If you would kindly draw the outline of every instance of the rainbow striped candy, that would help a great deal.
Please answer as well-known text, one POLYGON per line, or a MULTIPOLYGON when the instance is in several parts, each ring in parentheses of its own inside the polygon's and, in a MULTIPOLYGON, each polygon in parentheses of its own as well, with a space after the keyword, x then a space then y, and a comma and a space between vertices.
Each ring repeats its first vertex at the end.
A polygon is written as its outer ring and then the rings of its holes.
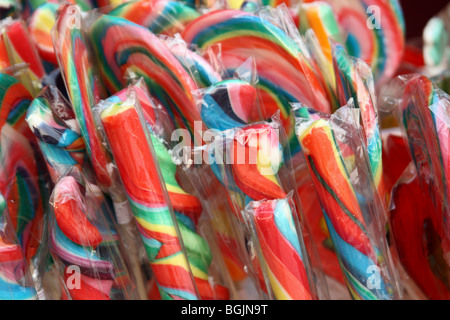
MULTIPOLYGON (((116 276, 113 262, 99 255, 95 250, 103 240, 99 229, 89 221, 87 215, 88 209, 87 205, 92 205, 92 203, 87 204, 75 178, 69 175, 61 178, 55 186, 52 196, 53 213, 50 224, 50 241, 52 254, 56 262, 60 265, 64 280, 71 299, 78 300, 110 300, 110 291, 116 276), (73 286, 68 280, 72 274, 69 269, 74 267, 78 267, 80 274, 80 287, 73 286)), ((110 245, 109 252, 113 250, 110 245)))
POLYGON ((365 142, 375 185, 382 199, 386 200, 387 193, 384 186, 382 171, 382 147, 380 133, 378 125, 378 116, 375 107, 375 97, 372 95, 367 83, 358 69, 358 63, 363 64, 359 68, 370 68, 362 62, 355 62, 351 60, 343 46, 339 44, 334 44, 333 49, 333 57, 334 61, 338 96, 340 100, 341 105, 346 105, 349 100, 353 98, 354 108, 359 108, 365 137, 365 142))
POLYGON ((290 140, 292 153, 298 152, 298 143, 295 138, 293 120, 290 116, 290 102, 301 102, 306 105, 326 112, 330 111, 329 101, 320 81, 317 77, 314 69, 306 55, 299 46, 284 30, 262 17, 248 13, 235 10, 218 10, 203 15, 189 24, 181 35, 186 42, 197 45, 200 49, 207 49, 220 44, 221 61, 225 69, 231 74, 250 57, 254 59, 259 80, 257 86, 261 95, 263 116, 268 119, 277 111, 281 110, 281 118, 290 140))
POLYGON ((101 114, 101 120, 113 155, 137 223, 162 299, 197 299, 197 291, 180 238, 180 234, 175 225, 167 199, 164 195, 163 188, 159 179, 157 166, 152 150, 148 144, 145 130, 133 106, 115 103, 113 107, 106 108, 101 114), (129 130, 133 130, 133 135, 126 134, 129 130))
POLYGON ((394 74, 401 61, 405 44, 405 28, 403 14, 398 0, 326 0, 332 7, 343 33, 347 35, 345 45, 350 55, 361 59, 371 66, 378 85, 384 83, 391 78, 394 74))
POLYGON ((156 34, 163 34, 172 36, 183 31, 186 25, 201 15, 200 13, 181 2, 164 0, 135 0, 126 2, 116 7, 107 14, 124 18, 132 22, 145 27, 156 34))
MULTIPOLYGON (((349 291, 354 299, 393 299, 395 295, 395 279, 389 267, 389 252, 384 251, 387 246, 382 237, 378 237, 373 234, 374 230, 381 231, 382 227, 376 226, 374 218, 368 218, 372 206, 377 208, 377 203, 370 200, 362 199, 363 195, 358 195, 349 173, 365 174, 361 168, 355 165, 355 161, 362 161, 360 157, 352 162, 345 161, 353 151, 348 144, 342 141, 338 142, 331 125, 331 120, 323 119, 315 120, 307 119, 305 123, 299 122, 297 135, 307 161, 308 166, 324 215, 349 291), (371 229, 368 228, 367 219, 374 225, 371 229), (356 172, 352 172, 358 168, 356 172)), ((370 190, 370 183, 366 183, 365 190, 370 190)), ((366 174, 371 175, 368 167, 366 174)), ((365 178, 361 177, 360 182, 365 178)))
POLYGON ((247 206, 245 212, 254 229, 255 242, 259 244, 259 252, 261 264, 265 270, 272 292, 277 300, 310 300, 314 298, 314 294, 311 288, 310 280, 308 272, 308 261, 302 238, 298 233, 294 221, 294 215, 287 199, 279 199, 256 202, 250 202, 247 206))
POLYGON ((55 23, 56 19, 56 14, 58 7, 58 3, 48 2, 50 3, 45 3, 40 6, 34 11, 29 20, 28 27, 31 39, 35 45, 39 55, 42 58, 46 71, 49 72, 55 68, 58 64, 53 45, 51 33, 51 30, 55 23))
POLYGON ((449 184, 450 176, 449 135, 450 137, 448 117, 450 108, 449 96, 443 92, 435 88, 433 84, 425 75, 413 75, 406 79, 399 109, 401 114, 399 120, 406 132, 412 156, 419 176, 419 180, 423 180, 432 187, 430 194, 437 204, 439 215, 432 217, 433 225, 440 237, 445 259, 450 265, 450 210, 449 202, 450 188, 449 184))
POLYGON ((188 299, 197 299, 197 289, 200 299, 223 299, 228 297, 228 290, 220 286, 211 286, 208 282, 208 269, 212 258, 209 247, 205 240, 196 233, 196 226, 201 210, 201 206, 198 200, 181 189, 175 179, 176 166, 172 162, 171 158, 167 149, 159 138, 152 134, 151 139, 171 205, 175 212, 177 222, 176 226, 172 219, 169 206, 163 192, 163 188, 160 183, 157 168, 150 148, 146 143, 145 132, 141 125, 137 112, 128 100, 121 103, 115 103, 104 110, 101 115, 103 125, 126 190, 141 233, 162 298, 167 299, 179 298, 188 299), (134 156, 127 167, 123 162, 127 152, 133 152, 134 156), (130 126, 135 128, 133 136, 125 137, 123 133, 130 126), (125 143, 130 146, 134 145, 139 142, 138 148, 126 150, 125 143), (141 170, 135 171, 135 167, 147 168, 143 177, 141 170), (187 256, 183 254, 180 238, 183 242, 187 256), (191 270, 193 278, 189 275, 191 270), (177 226, 180 234, 178 237, 177 226), (130 140, 140 139, 132 142, 130 140))
POLYGON ((19 240, 25 253, 25 257, 29 259, 35 255, 41 239, 41 225, 43 214, 42 202, 40 195, 39 176, 32 146, 27 138, 8 124, 6 123, 1 127, 0 138, 0 191, 8 202, 10 216, 19 240))
MULTIPOLYGON (((126 72, 131 72, 139 77, 143 77, 149 88, 151 95, 157 99, 166 109, 177 125, 188 128, 193 133, 194 121, 201 119, 194 100, 192 92, 197 89, 195 83, 183 66, 157 37, 147 29, 122 18, 104 15, 92 24, 89 33, 100 68, 104 83, 112 94, 118 91, 128 82, 125 78, 126 72)), ((200 143, 201 139, 196 132, 193 138, 200 143)))
POLYGON ((224 130, 244 125, 248 123, 251 115, 255 114, 257 94, 256 90, 252 85, 245 81, 237 79, 228 79, 219 82, 205 89, 202 95, 201 104, 201 117, 206 126, 211 129, 224 130))
POLYGON ((77 6, 66 4, 60 8, 60 12, 52 34, 55 50, 72 106, 80 127, 81 134, 84 139, 87 153, 91 160, 98 183, 103 189, 108 189, 113 187, 114 183, 108 171, 110 167, 110 158, 103 145, 93 116, 92 109, 100 100, 101 92, 101 88, 95 78, 92 62, 89 60, 89 56, 85 38, 79 26, 74 25, 73 15, 80 14, 80 10, 77 6))

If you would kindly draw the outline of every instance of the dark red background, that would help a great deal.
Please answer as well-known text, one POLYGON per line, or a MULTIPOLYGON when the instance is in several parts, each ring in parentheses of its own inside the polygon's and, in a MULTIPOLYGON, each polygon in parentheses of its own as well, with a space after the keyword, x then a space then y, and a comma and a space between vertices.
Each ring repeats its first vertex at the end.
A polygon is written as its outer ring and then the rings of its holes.
POLYGON ((405 20, 407 33, 406 34, 407 38, 410 39, 417 37, 421 37, 424 28, 427 22, 430 18, 441 10, 450 0, 400 0, 403 9, 405 20))

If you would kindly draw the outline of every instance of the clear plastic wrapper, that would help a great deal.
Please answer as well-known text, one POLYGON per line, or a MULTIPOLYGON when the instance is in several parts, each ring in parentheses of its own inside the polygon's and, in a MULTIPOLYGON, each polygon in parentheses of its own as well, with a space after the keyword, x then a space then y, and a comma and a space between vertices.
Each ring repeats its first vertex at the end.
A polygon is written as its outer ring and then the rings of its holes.
POLYGON ((406 273, 404 277, 409 277, 410 279, 402 280, 407 283, 412 280, 418 288, 411 285, 405 286, 409 295, 416 299, 448 300, 450 296, 450 291, 446 285, 449 281, 448 270, 440 244, 439 236, 432 222, 438 211, 436 205, 426 191, 432 188, 426 182, 419 180, 415 167, 412 162, 404 171, 399 178, 393 189, 390 211, 392 237, 398 252, 399 258, 406 273))
POLYGON ((450 107, 449 96, 436 87, 426 76, 415 74, 417 75, 400 76, 391 83, 390 91, 384 92, 383 99, 385 103, 390 102, 395 108, 395 113, 406 134, 412 158, 415 164, 419 179, 423 187, 430 185, 426 189, 436 206, 436 210, 432 217, 431 221, 440 239, 444 258, 450 266, 450 225, 448 183, 449 179, 448 152, 449 123, 448 118, 450 107))
POLYGON ((259 286, 251 264, 250 258, 246 247, 245 232, 242 228, 242 226, 235 217, 235 213, 232 209, 229 202, 226 189, 216 178, 210 166, 202 161, 203 156, 207 149, 203 146, 192 149, 190 157, 181 158, 176 153, 172 152, 172 156, 175 162, 181 164, 183 171, 178 175, 178 179, 184 185, 189 182, 200 199, 205 215, 210 222, 218 247, 220 253, 232 283, 229 287, 232 294, 232 299, 260 299, 264 297, 264 293, 258 292, 259 286))
POLYGON ((438 87, 448 94, 450 94, 450 70, 447 70, 431 78, 430 80, 438 87))
POLYGON ((260 107, 260 93, 257 87, 258 80, 255 74, 254 66, 251 65, 251 60, 241 66, 241 71, 245 75, 235 74, 235 77, 225 79, 217 82, 208 87, 197 90, 194 94, 202 120, 205 125, 208 129, 221 131, 244 125, 256 121, 264 120, 263 111, 260 107), (250 79, 244 77, 248 71, 250 79))
POLYGON ((200 14, 194 9, 182 2, 177 1, 159 0, 137 0, 126 2, 116 7, 107 14, 110 15, 124 18, 130 21, 147 28, 155 34, 164 34, 169 36, 173 36, 177 33, 182 32, 187 24, 200 16, 200 14))
POLYGON ((307 108, 298 109, 296 121, 296 130, 317 195, 321 204, 326 223, 350 293, 354 299, 395 299, 400 298, 398 276, 393 264, 385 234, 385 226, 387 226, 385 207, 375 187, 366 148, 359 124, 359 118, 355 116, 353 108, 343 107, 332 115, 321 114, 307 108))
POLYGON ((41 237, 42 229, 43 205, 40 191, 38 166, 35 159, 35 154, 32 146, 26 136, 20 130, 24 123, 14 123, 10 117, 6 123, 2 123, 0 137, 0 162, 1 166, 0 179, 0 190, 8 204, 10 218, 17 233, 17 236, 23 248, 25 256, 28 261, 35 255, 39 245, 41 237))
POLYGON ((292 201, 292 192, 284 199, 267 200, 257 201, 250 201, 245 208, 244 216, 250 226, 252 237, 252 242, 255 243, 255 249, 261 265, 270 298, 280 300, 311 300, 317 298, 313 277, 310 269, 307 252, 303 243, 303 238, 301 232, 301 228, 297 220, 297 215, 294 203, 292 201))
POLYGON ((174 38, 161 36, 160 39, 177 59, 182 64, 186 71, 190 73, 191 77, 195 82, 198 88, 203 88, 208 87, 222 80, 222 78, 218 71, 216 71, 217 68, 212 65, 196 51, 190 49, 178 33, 174 38))
MULTIPOLYGON (((288 192, 297 189, 295 180, 293 178, 293 168, 289 157, 290 153, 286 135, 279 118, 274 117, 271 122, 260 122, 223 131, 214 135, 214 141, 209 145, 205 158, 216 176, 226 187, 231 207, 237 220, 241 225, 246 237, 250 239, 248 221, 243 217, 242 213, 246 205, 251 201, 282 199, 286 197, 288 192)), ((311 240, 309 229, 309 222, 302 214, 301 203, 295 191, 294 196, 298 218, 301 222, 302 232, 314 269, 315 284, 318 289, 318 296, 323 299, 328 299, 328 290, 323 276, 321 264, 315 245, 311 240)), ((253 243, 249 240, 248 244, 249 256, 261 290, 267 294, 267 290, 261 268, 253 247, 253 243)))
POLYGON ((22 63, 27 63, 29 66, 28 72, 32 82, 32 87, 27 89, 34 95, 38 93, 41 86, 40 82, 45 74, 43 66, 38 54, 35 46, 29 35, 27 28, 22 20, 14 20, 10 18, 3 20, 0 26, 0 69, 10 67, 22 63))
POLYGON ((324 86, 327 91, 332 110, 335 110, 340 107, 336 94, 336 83, 333 66, 331 39, 339 43, 343 43, 338 24, 331 7, 327 2, 313 2, 300 5, 299 11, 299 30, 304 35, 306 44, 310 53, 318 68, 318 76, 323 78, 324 86))
MULTIPOLYGON (((55 46, 55 50, 66 87, 80 130, 81 135, 85 143, 86 151, 91 163, 96 181, 99 187, 110 196, 113 202, 116 219, 128 248, 134 248, 137 238, 132 236, 137 232, 133 231, 132 214, 117 172, 116 172, 109 153, 105 148, 99 132, 94 120, 92 109, 102 96, 104 90, 99 84, 89 51, 84 32, 82 29, 85 19, 77 6, 66 4, 60 7, 58 17, 52 35, 55 46)), ((136 265, 139 258, 134 250, 130 249, 128 253, 131 261, 131 270, 140 270, 136 265)), ((145 298, 142 288, 140 288, 141 299, 145 298)), ((135 278, 141 278, 133 271, 135 278)))
POLYGON ((369 66, 362 61, 349 56, 343 46, 335 43, 333 46, 333 61, 335 70, 336 78, 337 95, 341 105, 349 104, 348 106, 356 108, 360 115, 363 134, 370 163, 373 177, 376 188, 380 194, 381 200, 385 201, 387 196, 383 181, 382 168, 382 151, 381 138, 379 130, 378 116, 374 91, 373 77, 369 66), (353 103, 347 103, 351 98, 353 103))
POLYGON ((229 295, 228 289, 215 282, 217 278, 209 277, 209 270, 212 260, 212 254, 207 241, 196 232, 197 223, 202 211, 200 201, 195 197, 185 192, 179 185, 175 178, 176 166, 172 161, 168 149, 160 138, 154 134, 151 125, 146 123, 135 92, 131 89, 128 101, 113 103, 106 103, 98 107, 97 114, 112 153, 125 189, 147 252, 154 277, 162 299, 228 299, 229 295))
POLYGON ((206 50, 216 47, 219 51, 221 63, 228 74, 233 74, 250 56, 254 59, 259 80, 257 86, 261 94, 261 109, 269 119, 278 109, 291 143, 291 151, 294 153, 298 152, 298 143, 295 138, 293 121, 290 117, 290 102, 299 102, 322 111, 330 112, 330 105, 326 93, 316 74, 308 52, 285 6, 281 6, 276 9, 267 7, 251 13, 235 10, 226 10, 214 11, 195 20, 183 31, 182 36, 187 43, 195 45, 201 49, 206 50))
POLYGON ((76 168, 60 179, 56 184, 50 200, 52 208, 49 224, 50 249, 62 281, 63 291, 62 299, 81 300, 118 300, 135 298, 135 289, 118 246, 117 232, 110 228, 111 222, 98 200, 95 189, 87 182, 76 168))
POLYGON ((47 167, 51 177, 54 182, 58 181, 71 167, 75 166, 81 170, 84 166, 86 158, 86 152, 84 140, 82 139, 78 123, 70 105, 55 86, 48 86, 43 88, 38 97, 34 99, 28 110, 26 120, 31 130, 35 135, 42 153, 46 161, 47 167))
POLYGON ((149 30, 122 18, 104 15, 95 20, 90 26, 88 33, 103 81, 110 93, 115 93, 127 84, 126 74, 131 72, 138 77, 143 77, 153 98, 165 107, 177 126, 189 129, 196 144, 201 144, 200 128, 194 128, 194 121, 200 120, 200 116, 196 108, 192 93, 198 87, 183 66, 162 42, 149 30))
POLYGON ((23 254, 22 248, 16 236, 16 234, 8 213, 8 206, 5 198, 0 194, 0 300, 34 300, 38 298, 35 288, 28 270, 28 264, 23 254))
POLYGON ((93 115, 91 109, 101 98, 102 89, 98 81, 95 76, 94 67, 88 49, 84 34, 81 28, 82 18, 79 7, 73 5, 65 4, 59 8, 58 18, 52 32, 53 39, 55 50, 66 87, 76 118, 79 124, 81 134, 85 142, 87 153, 91 161, 97 180, 101 187, 106 190, 114 188, 114 181, 112 175, 109 156, 101 142, 97 129, 94 123, 93 115))

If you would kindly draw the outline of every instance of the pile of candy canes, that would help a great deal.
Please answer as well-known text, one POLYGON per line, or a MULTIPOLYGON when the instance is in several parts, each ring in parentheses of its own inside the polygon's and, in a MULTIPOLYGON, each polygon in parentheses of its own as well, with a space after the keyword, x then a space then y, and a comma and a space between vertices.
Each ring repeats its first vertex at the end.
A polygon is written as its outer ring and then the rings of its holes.
POLYGON ((23 1, 0 1, 0 299, 108 300, 151 299, 368 299, 450 299, 450 149, 449 50, 450 5, 430 20, 418 41, 406 42, 403 12, 397 0, 309 0, 245 1, 241 0, 23 1))

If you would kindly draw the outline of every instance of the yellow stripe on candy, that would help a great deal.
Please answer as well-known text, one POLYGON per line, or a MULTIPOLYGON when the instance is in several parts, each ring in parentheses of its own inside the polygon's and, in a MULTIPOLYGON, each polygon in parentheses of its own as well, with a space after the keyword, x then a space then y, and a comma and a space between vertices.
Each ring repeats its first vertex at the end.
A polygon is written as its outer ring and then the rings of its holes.
POLYGON ((136 217, 137 222, 144 228, 148 230, 152 230, 152 231, 170 235, 170 236, 174 237, 178 237, 175 228, 172 226, 159 225, 150 223, 145 220, 141 218, 136 217))

